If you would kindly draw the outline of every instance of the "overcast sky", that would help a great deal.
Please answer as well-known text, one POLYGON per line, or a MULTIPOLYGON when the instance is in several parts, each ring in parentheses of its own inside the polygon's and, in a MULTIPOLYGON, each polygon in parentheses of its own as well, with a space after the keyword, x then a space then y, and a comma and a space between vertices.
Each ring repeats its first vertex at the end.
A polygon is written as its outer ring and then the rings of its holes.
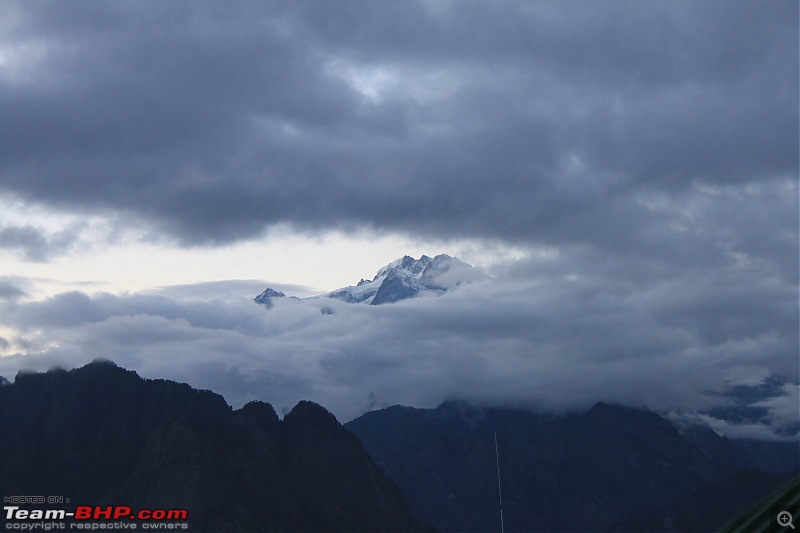
POLYGON ((797 432, 798 388, 798 2, 507 1, 65 2, 0 1, 0 354, 0 374, 12 378, 20 368, 76 367, 101 356, 149 377, 169 377, 222 393, 236 408, 249 399, 266 400, 281 410, 304 398, 320 401, 344 421, 374 407, 398 403, 431 407, 449 396, 562 410, 584 408, 601 399, 703 417, 728 434, 762 436, 797 432), (267 286, 304 296, 356 282, 403 254, 454 254, 492 274, 493 280, 440 297, 379 307, 339 305, 325 317, 313 303, 280 305, 268 311, 250 300, 267 286), (729 406, 749 406, 749 419, 721 419, 729 406))

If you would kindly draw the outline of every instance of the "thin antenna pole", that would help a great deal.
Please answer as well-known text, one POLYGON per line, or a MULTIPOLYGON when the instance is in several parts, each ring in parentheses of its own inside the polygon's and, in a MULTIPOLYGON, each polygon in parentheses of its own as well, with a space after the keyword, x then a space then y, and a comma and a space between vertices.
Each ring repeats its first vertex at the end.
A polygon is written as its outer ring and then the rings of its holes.
POLYGON ((501 533, 504 533, 503 507, 502 500, 502 494, 500 478, 499 457, 497 439, 497 434, 495 430, 494 434, 496 457, 497 470, 498 482, 498 487, 500 506, 501 529, 501 533))

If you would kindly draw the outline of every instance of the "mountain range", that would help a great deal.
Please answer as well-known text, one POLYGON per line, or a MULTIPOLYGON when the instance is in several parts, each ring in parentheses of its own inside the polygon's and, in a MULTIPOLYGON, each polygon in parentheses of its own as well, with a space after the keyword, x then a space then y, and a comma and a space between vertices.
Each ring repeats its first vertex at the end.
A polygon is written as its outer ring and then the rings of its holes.
MULTIPOLYGON (((371 305, 378 305, 396 302, 416 297, 441 295, 467 283, 471 283, 489 279, 487 275, 460 259, 441 253, 432 258, 424 255, 417 259, 410 256, 405 256, 392 262, 380 269, 371 280, 361 279, 356 285, 340 288, 323 295, 321 297, 339 300, 349 303, 361 303, 371 305)), ((270 308, 275 298, 285 297, 284 293, 268 288, 253 300, 270 308)))
POLYGON ((254 401, 234 411, 221 396, 170 381, 144 379, 109 362, 95 362, 76 370, 18 374, 13 384, 0 385, 0 492, 4 495, 58 495, 69 498, 68 512, 78 505, 124 505, 136 509, 186 509, 191 531, 424 531, 394 484, 372 461, 357 438, 338 423, 334 416, 321 406, 303 400, 280 420, 271 405, 254 401))
POLYGON ((64 495, 75 505, 125 505, 135 509, 186 509, 192 531, 431 531, 490 531, 500 529, 500 487, 502 493, 505 531, 707 531, 717 529, 798 473, 798 442, 776 443, 786 446, 742 446, 702 426, 678 429, 662 416, 646 410, 598 403, 589 410, 558 415, 511 408, 483 407, 451 400, 432 410, 397 406, 369 412, 342 426, 325 407, 303 400, 281 419, 268 403, 252 402, 235 411, 217 394, 170 381, 147 380, 104 360, 77 369, 19 373, 13 383, 0 379, 0 491, 6 495, 64 495), (762 456, 770 450, 783 450, 766 463, 762 456))
POLYGON ((755 461, 730 440, 704 428, 683 434, 665 419, 653 412, 599 403, 587 411, 557 416, 509 408, 484 408, 461 402, 446 402, 433 410, 398 406, 370 412, 344 425, 359 437, 373 458, 395 481, 420 519, 444 532, 499 530, 501 526, 498 476, 501 482, 505 531, 710 531, 725 524, 797 473, 788 471, 798 465, 797 443, 785 443, 796 452, 781 474, 759 471, 755 461))

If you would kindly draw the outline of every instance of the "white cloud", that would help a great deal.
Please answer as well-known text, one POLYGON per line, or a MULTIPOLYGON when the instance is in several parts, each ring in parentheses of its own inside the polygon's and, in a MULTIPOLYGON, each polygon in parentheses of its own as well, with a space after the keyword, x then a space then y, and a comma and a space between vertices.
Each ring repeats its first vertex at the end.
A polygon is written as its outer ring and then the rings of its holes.
MULTIPOLYGON (((21 368, 45 369, 55 364, 73 368, 98 357, 110 359, 147 377, 175 379, 222 393, 235 407, 255 398, 273 403, 279 411, 305 398, 320 402, 344 421, 359 415, 370 405, 433 406, 451 396, 491 403, 529 406, 558 411, 585 408, 600 400, 663 411, 696 412, 730 404, 725 394, 735 384, 753 383, 749 376, 796 375, 797 361, 790 358, 794 340, 780 335, 754 335, 717 342, 703 335, 701 323, 662 321, 650 299, 639 294, 616 295, 601 284, 552 277, 545 283, 520 280, 492 280, 467 286, 440 298, 424 298, 381 306, 354 305, 336 301, 279 299, 271 311, 250 301, 255 294, 233 294, 232 287, 242 291, 257 288, 250 282, 235 282, 166 288, 161 291, 120 295, 68 293, 40 302, 6 302, 2 309, 7 327, 25 331, 31 343, 26 353, 0 358, 0 375, 11 377, 21 368), (332 308, 335 314, 322 315, 322 305, 332 308)), ((750 428, 708 419, 715 429, 733 435, 757 433, 763 436, 797 418, 797 384, 789 381, 780 394, 755 405, 768 409, 771 418, 750 428)))

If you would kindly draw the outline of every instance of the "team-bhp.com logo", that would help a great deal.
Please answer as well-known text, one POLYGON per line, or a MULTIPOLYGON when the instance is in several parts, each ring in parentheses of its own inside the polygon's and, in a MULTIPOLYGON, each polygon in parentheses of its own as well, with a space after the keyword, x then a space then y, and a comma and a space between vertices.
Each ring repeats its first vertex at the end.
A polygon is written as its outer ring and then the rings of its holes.
POLYGON ((147 509, 143 509, 134 513, 130 507, 126 506, 108 506, 104 507, 98 506, 77 506, 74 515, 74 520, 105 519, 117 520, 127 518, 135 520, 186 520, 188 514, 186 509, 172 509, 168 510, 158 509, 153 510, 147 509))
POLYGON ((61 529, 137 529, 137 521, 142 529, 188 529, 187 519, 189 512, 185 509, 140 509, 135 511, 129 506, 93 506, 79 505, 72 511, 61 509, 24 509, 16 505, 4 505, 4 511, 6 523, 5 529, 27 531, 61 529), (65 521, 70 519, 71 523, 66 525, 65 521))

